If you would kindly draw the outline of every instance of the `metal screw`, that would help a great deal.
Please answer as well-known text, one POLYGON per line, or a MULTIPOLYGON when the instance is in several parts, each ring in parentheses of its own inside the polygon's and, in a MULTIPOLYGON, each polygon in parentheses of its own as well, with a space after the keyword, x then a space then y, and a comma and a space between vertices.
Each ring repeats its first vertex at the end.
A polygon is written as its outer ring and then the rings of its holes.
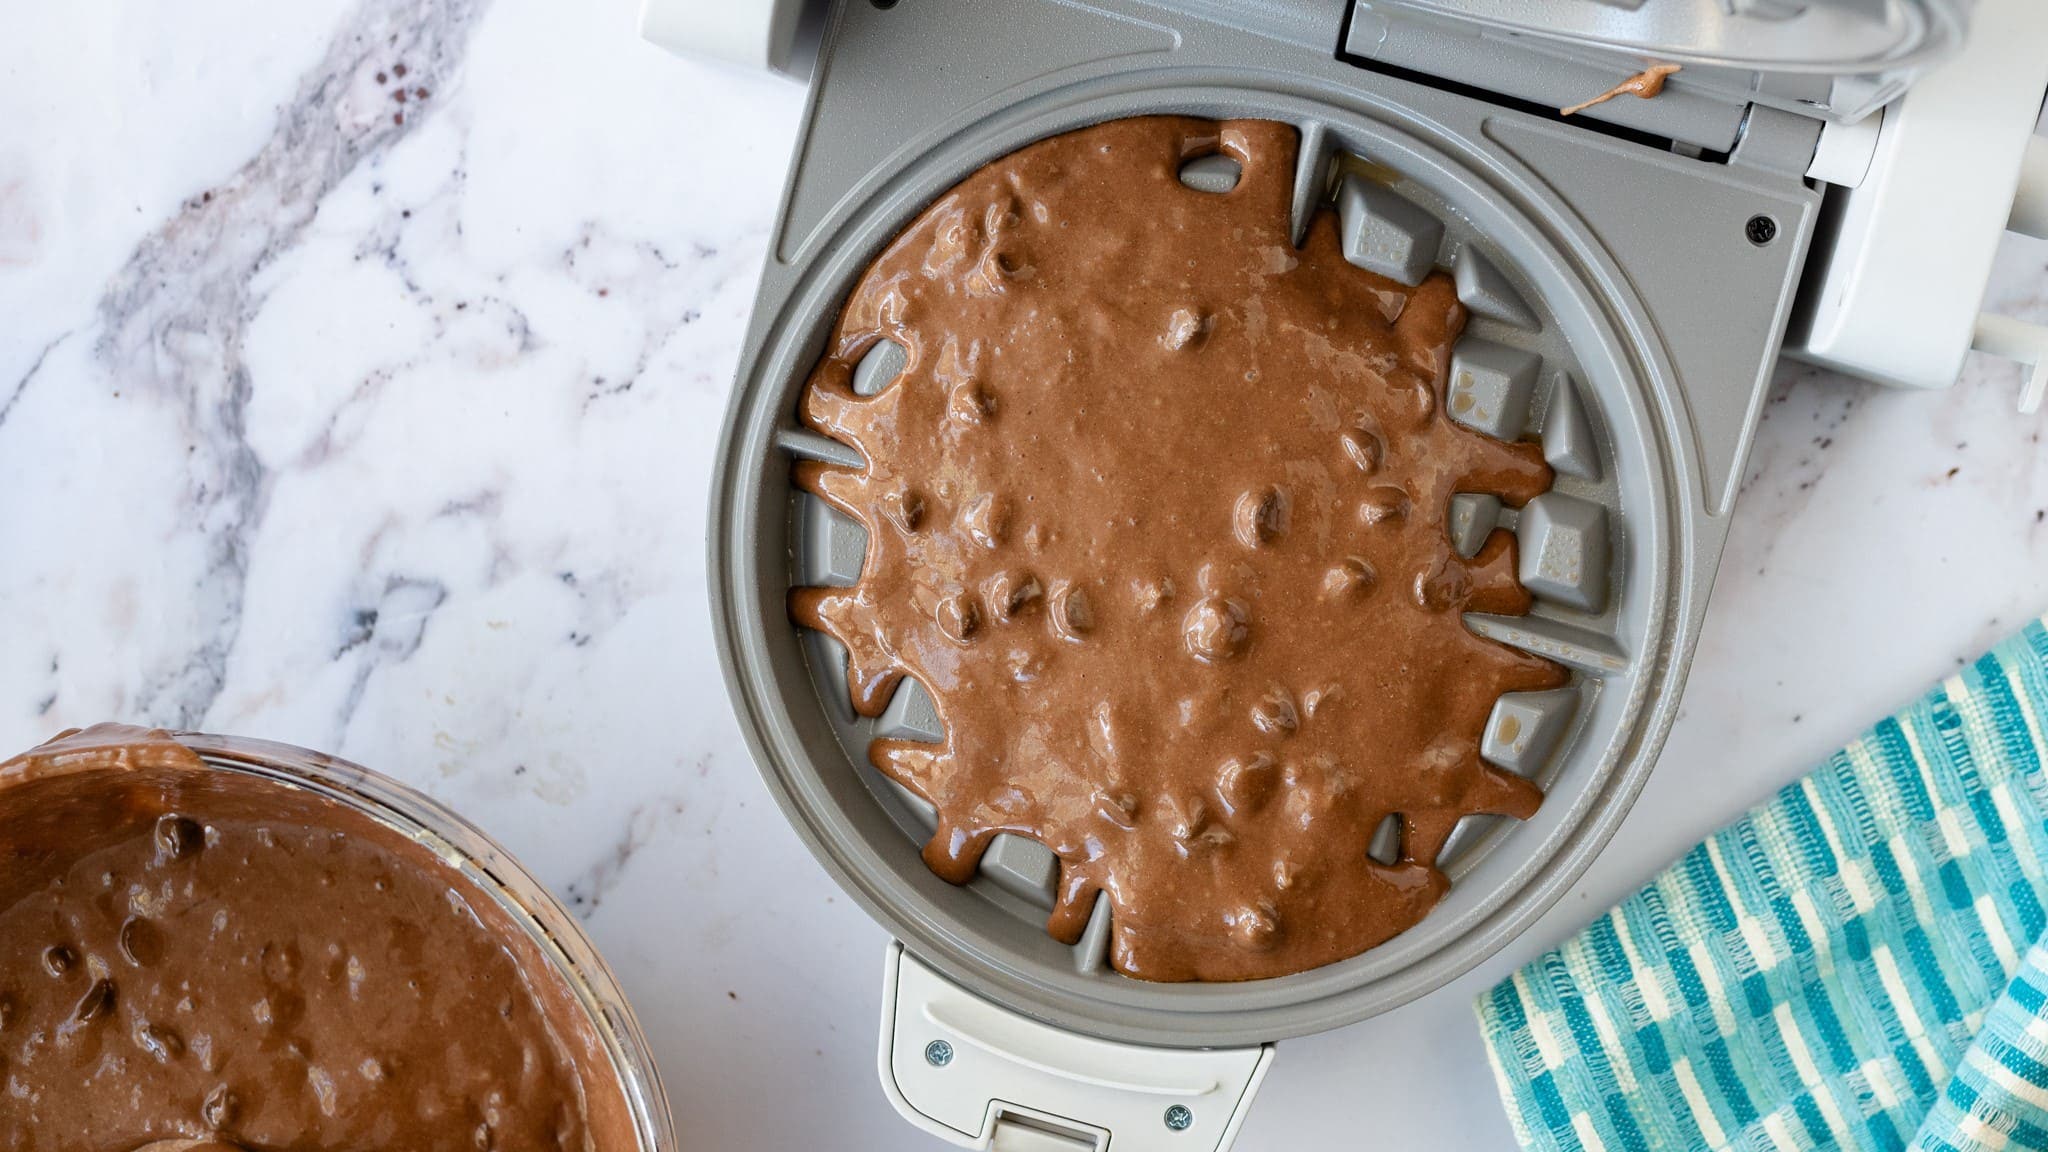
POLYGON ((1164 1114, 1164 1122, 1166 1127, 1173 1131, 1183 1131, 1191 1127, 1194 1121, 1194 1117, 1192 1111, 1184 1105, 1175 1104, 1167 1108, 1164 1114))
POLYGON ((1774 219, 1766 215, 1758 214, 1750 218, 1745 225, 1745 234, 1751 243, 1760 247, 1768 245, 1778 236, 1778 224, 1774 219))
POLYGON ((942 1040, 933 1040, 924 1048, 924 1056, 928 1063, 935 1067, 943 1067, 949 1064, 953 1058, 953 1049, 949 1042, 942 1040))

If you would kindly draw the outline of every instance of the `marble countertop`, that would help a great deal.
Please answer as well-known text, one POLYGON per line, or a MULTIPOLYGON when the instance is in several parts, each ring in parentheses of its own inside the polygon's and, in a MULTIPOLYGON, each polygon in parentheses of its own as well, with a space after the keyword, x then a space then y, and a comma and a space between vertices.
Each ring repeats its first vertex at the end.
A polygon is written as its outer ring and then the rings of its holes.
MULTIPOLYGON (((714 664, 704 592, 705 494, 722 406, 801 105, 796 85, 677 61, 636 41, 632 0, 569 6, 544 0, 219 0, 182 5, 119 3, 0 7, 0 748, 11 752, 73 725, 111 718, 269 737, 321 748, 401 777, 465 812, 518 854, 570 904, 616 968, 653 1042, 689 1148, 937 1148, 897 1120, 874 1082, 883 932, 838 892, 776 812, 740 741, 714 664)), ((2016 368, 1977 360, 1953 392, 1908 395, 1787 367, 1768 410, 1680 717, 1656 774, 1620 834, 1574 891, 1514 946, 1452 986, 1375 1021, 1284 1044, 1239 1147, 1509 1148, 1468 1004, 1474 994, 1629 891, 1668 859, 2048 604, 2048 422, 2015 417, 2016 368)), ((1997 309, 2048 321, 2048 245, 2008 242, 1991 295, 1997 309)))

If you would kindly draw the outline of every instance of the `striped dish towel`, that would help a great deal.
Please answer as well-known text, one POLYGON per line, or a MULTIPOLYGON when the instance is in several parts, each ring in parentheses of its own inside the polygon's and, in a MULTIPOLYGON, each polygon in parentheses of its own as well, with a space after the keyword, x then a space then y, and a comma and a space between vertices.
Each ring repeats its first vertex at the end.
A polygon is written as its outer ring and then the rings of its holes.
POLYGON ((1499 1088, 1523 1147, 1533 1150, 2023 1149, 2048 1147, 2048 949, 2035 943, 2048 925, 2048 775, 2048 629, 2039 621, 1692 851, 1602 919, 1481 997, 1476 1008, 1499 1088))
POLYGON ((2048 1149, 2048 945, 2038 943, 2032 947, 1922 1125, 1913 1146, 1914 1152, 1972 1152, 2001 1149, 2048 1149))

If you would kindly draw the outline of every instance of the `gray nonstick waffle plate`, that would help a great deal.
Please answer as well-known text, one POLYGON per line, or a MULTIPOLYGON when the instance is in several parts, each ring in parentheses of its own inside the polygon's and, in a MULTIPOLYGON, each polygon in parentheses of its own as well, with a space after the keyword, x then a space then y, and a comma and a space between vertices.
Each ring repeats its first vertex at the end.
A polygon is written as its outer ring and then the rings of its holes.
MULTIPOLYGON (((715 626, 739 716, 780 804, 832 874, 915 953, 961 984, 1021 1012, 1079 1032, 1138 1043, 1209 1046, 1262 1042, 1346 1024, 1395 1006, 1445 982, 1497 949, 1553 901, 1605 840, 1638 790, 1675 701, 1681 632, 1697 617, 1697 557, 1682 453, 1671 450, 1673 409, 1651 382, 1657 355, 1628 337, 1585 241, 1524 210, 1547 194, 1465 141, 1366 93, 1302 92, 1276 74, 1262 83, 1148 84, 1143 77, 1109 77, 1002 111, 925 149, 899 149, 765 293, 728 421, 714 499, 711 547, 715 626), (1523 579, 1538 601, 1528 618, 1467 617, 1475 631, 1560 661, 1574 673, 1569 688, 1502 698, 1486 728, 1483 751, 1495 763, 1539 780, 1549 797, 1529 822, 1471 818, 1443 852, 1452 892, 1417 928, 1355 958, 1289 977, 1236 984, 1152 984, 1122 977, 1105 964, 1106 905, 1077 947, 1061 946, 1044 932, 1056 864, 1042 845, 1003 836, 973 883, 958 889, 928 872, 919 855, 932 814, 868 765, 867 744, 882 736, 940 737, 930 699, 908 680, 880 719, 855 718, 847 698, 843 654, 833 641, 790 624, 784 604, 792 586, 853 583, 863 562, 863 532, 790 484, 794 458, 860 463, 852 449, 808 432, 796 420, 799 393, 849 290, 871 258, 922 208, 968 172, 1031 141, 1106 119, 1154 113, 1283 120, 1302 132, 1295 192, 1297 235, 1313 209, 1334 206, 1353 262, 1406 279, 1431 265, 1450 271, 1473 318, 1455 352, 1446 401, 1455 419, 1505 438, 1540 439, 1558 473, 1555 489, 1517 514, 1483 498, 1460 497, 1453 541, 1468 552, 1496 522, 1519 534, 1523 579)), ((899 362, 885 343, 862 366, 856 388, 871 393, 887 383, 899 362)), ((1234 174, 1212 161, 1182 173, 1191 196, 1226 187, 1234 174)))

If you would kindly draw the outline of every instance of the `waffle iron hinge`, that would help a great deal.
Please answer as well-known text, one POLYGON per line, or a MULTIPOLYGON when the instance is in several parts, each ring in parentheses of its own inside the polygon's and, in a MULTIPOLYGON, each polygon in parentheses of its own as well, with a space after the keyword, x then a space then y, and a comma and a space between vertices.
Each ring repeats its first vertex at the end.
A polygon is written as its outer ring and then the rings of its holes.
POLYGON ((1588 109, 1566 122, 1690 157, 1802 176, 1827 192, 1827 206, 1798 280, 1795 312, 1772 331, 1771 345, 1794 357, 1893 386, 1935 390, 1955 383, 1971 350, 2015 361, 2024 368, 2019 408, 2033 413, 2048 393, 2048 326, 1981 311, 1985 285, 2004 232, 2048 235, 2048 144, 2035 131, 2048 83, 2048 6, 2037 0, 1908 0, 1882 7, 1849 0, 1735 0, 1719 8, 1638 0, 1553 0, 1539 8, 1507 0, 1353 0, 1337 49, 1338 58, 1361 68, 1542 116, 1607 89, 1655 61, 1683 65, 1655 99, 1619 98, 1588 109), (1692 20, 1713 30, 1663 54, 1642 45, 1675 38, 1692 20), (1778 141, 1759 148, 1760 127, 1778 141), (1818 142, 1800 135, 1818 125, 1818 142))
POLYGON ((892 942, 887 953, 878 1063, 882 1086, 897 1111, 909 1122, 957 1146, 1002 1152, 1228 1152, 1273 1057, 1274 1045, 1219 1049, 1159 1048, 1099 1040, 1039 1022, 965 991, 892 942))
MULTIPOLYGON (((1418 5, 1355 0, 1341 34, 1337 56, 1348 63, 1540 115, 1550 115, 1609 90, 1646 66, 1647 60, 1598 49, 1501 31, 1438 15, 1418 5)), ((1725 156, 1735 148, 1751 98, 1744 85, 1699 83, 1696 72, 1670 84, 1654 99, 1619 98, 1578 112, 1577 125, 1610 131, 1691 155, 1725 156)))
POLYGON ((1736 143, 1749 107, 1759 105, 1807 117, 1853 124, 1897 97, 1928 68, 1956 50, 1962 41, 1969 5, 1961 0, 1797 0, 1722 0, 1718 3, 1653 0, 1353 0, 1338 47, 1339 56, 1361 66, 1429 76, 1444 84, 1487 92, 1543 110, 1579 105, 1655 63, 1682 69, 1655 99, 1617 99, 1587 108, 1578 115, 1592 121, 1725 156, 1736 143))
POLYGON ((2037 131, 2048 86, 2048 5, 2036 0, 1979 0, 1962 54, 1938 68, 1846 140, 1822 140, 1829 191, 1823 226, 1806 271, 1786 350, 1791 356, 1895 386, 1937 390, 1955 383, 1971 350, 2019 362, 2025 368, 2018 406, 2024 414, 2038 410, 2048 389, 2048 326, 1982 310, 1986 284, 2005 231, 2048 239, 2048 142, 2037 131))

